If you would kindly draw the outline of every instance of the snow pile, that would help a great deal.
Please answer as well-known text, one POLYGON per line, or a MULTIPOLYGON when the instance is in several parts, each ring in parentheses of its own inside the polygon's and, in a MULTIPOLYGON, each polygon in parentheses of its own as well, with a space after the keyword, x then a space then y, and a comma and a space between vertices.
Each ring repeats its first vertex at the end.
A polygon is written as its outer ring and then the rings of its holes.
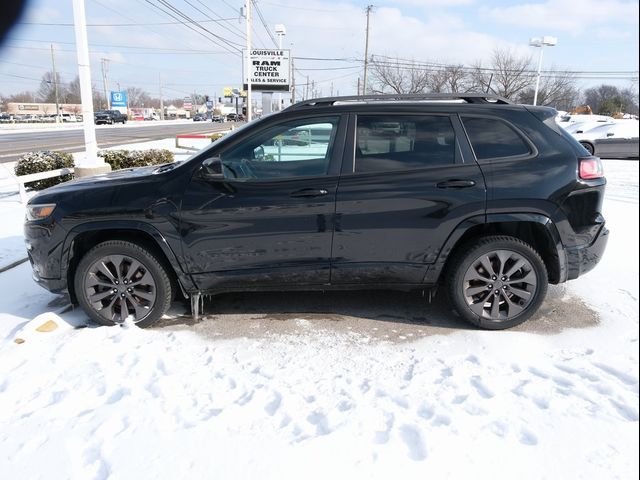
POLYGON ((453 330, 411 342, 381 341, 359 331, 344 331, 303 318, 259 318, 254 322, 289 322, 296 333, 271 333, 252 337, 210 338, 170 326, 144 331, 134 327, 82 328, 84 316, 80 311, 60 312, 65 303, 32 283, 28 264, 0 274, 0 448, 0 470, 5 478, 274 478, 510 478, 638 478, 638 162, 606 162, 608 175, 635 183, 635 190, 612 183, 605 211, 612 232, 606 257, 594 272, 568 285, 568 293, 576 293, 600 314, 600 323, 593 328, 571 329, 550 335, 514 331, 494 332, 453 330), (36 337, 35 324, 51 319, 66 326, 36 337), (58 312, 37 320, 29 320, 45 312, 58 312))

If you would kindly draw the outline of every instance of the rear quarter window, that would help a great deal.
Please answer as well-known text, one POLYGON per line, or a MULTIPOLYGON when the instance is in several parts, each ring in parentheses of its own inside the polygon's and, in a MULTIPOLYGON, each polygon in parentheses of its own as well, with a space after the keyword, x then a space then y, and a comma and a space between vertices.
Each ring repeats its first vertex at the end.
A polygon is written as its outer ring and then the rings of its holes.
POLYGON ((478 161, 499 158, 525 156, 533 153, 529 144, 525 141, 523 137, 505 122, 498 119, 483 117, 466 117, 462 116, 462 121, 468 137, 478 161))

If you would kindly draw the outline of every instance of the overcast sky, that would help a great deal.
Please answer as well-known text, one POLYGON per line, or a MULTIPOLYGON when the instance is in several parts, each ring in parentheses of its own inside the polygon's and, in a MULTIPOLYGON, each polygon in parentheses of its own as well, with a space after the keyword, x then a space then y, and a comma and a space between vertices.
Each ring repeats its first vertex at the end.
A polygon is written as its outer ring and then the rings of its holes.
MULTIPOLYGON (((528 46, 529 37, 547 35, 558 36, 558 45, 544 50, 544 69, 552 66, 580 71, 601 72, 638 70, 638 1, 612 0, 531 0, 527 3, 514 1, 483 2, 470 0, 371 0, 375 7, 371 16, 370 54, 428 61, 468 64, 479 59, 487 61, 495 47, 508 47, 536 58, 539 50, 528 46)), ((139 86, 156 97, 161 74, 167 97, 181 97, 194 91, 219 96, 224 86, 239 86, 241 79, 241 59, 234 44, 243 45, 245 26, 238 18, 242 0, 163 0, 198 22, 214 34, 230 43, 213 42, 208 32, 196 33, 153 6, 162 0, 86 0, 87 23, 109 26, 91 26, 88 33, 92 57, 92 81, 101 88, 100 58, 110 58, 108 75, 110 87, 139 86)), ((333 83, 334 93, 354 94, 357 77, 361 76, 364 51, 367 2, 343 0, 258 0, 257 4, 270 31, 278 23, 285 24, 287 31, 283 44, 296 57, 345 60, 296 60, 296 82, 303 83, 307 74, 327 96, 333 83)), ((31 0, 24 16, 0 49, 0 95, 37 89, 41 75, 51 66, 50 43, 55 45, 57 67, 66 82, 77 75, 73 27, 63 25, 73 23, 71 0, 31 0)), ((275 47, 259 17, 254 14, 254 47, 275 47)), ((582 85, 613 83, 623 87, 632 86, 629 79, 592 78, 581 81, 582 85)))

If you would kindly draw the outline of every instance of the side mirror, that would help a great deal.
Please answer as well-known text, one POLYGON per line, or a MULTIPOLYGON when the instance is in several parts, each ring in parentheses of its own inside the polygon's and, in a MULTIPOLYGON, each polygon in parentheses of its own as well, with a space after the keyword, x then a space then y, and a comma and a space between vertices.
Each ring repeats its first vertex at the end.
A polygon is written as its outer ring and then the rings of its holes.
POLYGON ((200 172, 202 177, 206 179, 224 179, 222 162, 220 158, 216 156, 207 159, 202 162, 200 172))

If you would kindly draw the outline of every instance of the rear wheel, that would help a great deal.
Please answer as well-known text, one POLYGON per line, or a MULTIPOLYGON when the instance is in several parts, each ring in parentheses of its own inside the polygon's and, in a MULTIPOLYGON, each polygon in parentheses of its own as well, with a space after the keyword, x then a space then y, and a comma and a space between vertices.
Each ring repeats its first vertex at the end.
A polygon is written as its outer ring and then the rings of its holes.
POLYGON ((537 311, 545 297, 548 285, 547 270, 539 254, 529 245, 516 238, 507 236, 491 236, 485 237, 463 249, 455 257, 447 274, 447 290, 455 308, 464 319, 483 328, 495 330, 509 328, 524 322, 537 311))
POLYGON ((168 309, 172 298, 172 285, 167 271, 154 255, 139 245, 130 242, 114 240, 101 243, 89 251, 80 261, 74 277, 74 287, 79 303, 92 320, 103 325, 113 325, 127 320, 132 321, 139 327, 147 327, 159 320, 168 309))
POLYGON ((592 144, 589 142, 580 142, 583 147, 588 151, 590 155, 593 155, 595 150, 593 144, 592 144))

